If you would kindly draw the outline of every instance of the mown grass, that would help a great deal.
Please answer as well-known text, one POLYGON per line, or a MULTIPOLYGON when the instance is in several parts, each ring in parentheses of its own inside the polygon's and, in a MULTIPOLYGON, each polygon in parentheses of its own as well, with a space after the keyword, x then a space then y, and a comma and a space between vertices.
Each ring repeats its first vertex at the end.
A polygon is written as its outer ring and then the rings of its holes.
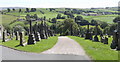
POLYGON ((112 38, 109 38, 109 44, 107 45, 104 44, 99 42, 94 42, 90 40, 86 40, 83 38, 78 37, 74 36, 67 36, 70 37, 72 39, 73 39, 79 43, 84 49, 89 56, 94 60, 118 60, 118 51, 117 51, 110 49, 110 45, 112 40, 112 38))
POLYGON ((106 15, 94 16, 87 16, 75 14, 73 15, 77 16, 81 16, 86 20, 91 21, 92 19, 101 21, 109 23, 113 23, 113 19, 119 15, 106 15))
MULTIPOLYGON (((19 50, 28 52, 32 52, 39 53, 49 49, 53 47, 56 43, 58 39, 58 37, 56 36, 52 37, 47 38, 49 39, 43 39, 39 42, 38 42, 34 45, 27 45, 23 47, 24 46, 20 46, 16 47, 18 44, 19 46, 19 40, 16 40, 14 39, 10 41, 2 43, 2 45, 12 48, 19 50)), ((24 38, 26 39, 27 42, 27 38, 29 37, 24 38)))

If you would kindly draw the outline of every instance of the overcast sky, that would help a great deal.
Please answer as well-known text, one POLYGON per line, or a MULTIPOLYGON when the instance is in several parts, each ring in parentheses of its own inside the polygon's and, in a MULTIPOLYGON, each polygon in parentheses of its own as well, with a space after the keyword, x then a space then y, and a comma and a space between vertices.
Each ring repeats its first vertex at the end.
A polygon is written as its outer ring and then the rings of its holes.
POLYGON ((118 6, 118 3, 120 0, 0 0, 0 7, 32 7, 47 8, 53 8, 57 7, 57 8, 61 7, 76 8, 84 8, 99 7, 113 7, 118 6))

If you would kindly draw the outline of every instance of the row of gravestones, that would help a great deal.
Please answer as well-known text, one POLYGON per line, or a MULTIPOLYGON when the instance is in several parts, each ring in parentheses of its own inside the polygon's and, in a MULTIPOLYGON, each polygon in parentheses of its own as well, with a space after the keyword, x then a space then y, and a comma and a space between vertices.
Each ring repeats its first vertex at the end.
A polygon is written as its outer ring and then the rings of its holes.
MULTIPOLYGON (((31 25, 30 23, 31 27, 30 25, 30 29, 29 35, 28 42, 25 41, 24 36, 24 32, 18 32, 18 30, 15 34, 15 35, 16 38, 14 39, 19 40, 20 40, 20 46, 24 46, 28 44, 28 45, 31 44, 35 44, 37 40, 38 41, 41 41, 41 39, 46 39, 51 36, 54 36, 54 31, 53 31, 49 29, 48 28, 45 23, 46 22, 42 22, 39 26, 37 23, 32 27, 32 23, 31 25), (31 28, 32 28, 33 28, 32 30, 31 28)), ((6 35, 5 31, 3 31, 3 42, 7 41, 5 40, 6 38, 5 39, 6 35)), ((14 35, 13 33, 11 37, 10 35, 10 38, 13 38, 13 34, 14 35)))
MULTIPOLYGON (((95 36, 93 36, 93 33, 89 32, 89 25, 87 29, 87 32, 85 34, 81 34, 80 37, 84 37, 85 39, 88 39, 96 42, 101 42, 101 43, 108 44, 108 37, 112 37, 107 35, 107 36, 105 36, 102 34, 100 35, 100 41, 97 34, 97 30, 95 30, 95 36), (107 37, 108 36, 108 37, 107 37), (93 38, 94 37, 94 38, 93 38)), ((117 30, 115 30, 113 35, 113 39, 110 47, 111 47, 111 49, 116 49, 116 50, 120 50, 120 21, 118 22, 118 27, 117 27, 117 30)), ((96 28, 97 28, 97 25, 96 25, 96 28)))
POLYGON ((106 44, 108 44, 108 37, 103 35, 102 33, 100 36, 100 40, 98 37, 97 33, 97 29, 98 25, 96 25, 95 30, 96 28, 95 32, 95 36, 92 32, 89 31, 89 26, 88 24, 87 31, 85 34, 81 34, 80 37, 85 37, 83 38, 91 40, 95 42, 100 42, 106 44))
MULTIPOLYGON (((26 42, 24 38, 24 32, 18 32, 18 30, 15 34, 15 36, 11 36, 10 37, 11 40, 15 37, 15 40, 19 40, 20 42, 20 44, 18 45, 23 46, 24 46, 28 44, 30 44, 26 42)), ((44 35, 40 35, 38 31, 37 33, 33 35, 34 41, 41 41, 41 39, 46 39, 48 38, 43 38, 47 36, 42 37, 40 37, 44 35)), ((7 38, 8 40, 6 33, 6 31, 3 31, 3 37, 2 42, 4 42, 8 41, 7 38)), ((53 35, 50 30, 51 37, 53 35)))

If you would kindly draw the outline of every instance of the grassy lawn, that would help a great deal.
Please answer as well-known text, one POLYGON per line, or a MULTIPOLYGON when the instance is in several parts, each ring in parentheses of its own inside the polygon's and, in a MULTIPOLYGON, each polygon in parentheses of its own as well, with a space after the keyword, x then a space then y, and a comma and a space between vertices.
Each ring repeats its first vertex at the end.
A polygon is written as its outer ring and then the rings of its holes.
MULTIPOLYGON (((4 43, 2 43, 2 45, 12 48, 19 50, 28 52, 32 52, 39 53, 49 49, 53 47, 56 43, 58 39, 58 37, 56 36, 52 37, 47 38, 49 39, 43 39, 39 42, 38 42, 34 45, 27 45, 24 47, 21 46, 17 47, 15 46, 19 45, 19 39, 17 42, 15 39, 4 43)), ((27 39, 27 37, 25 38, 27 39)), ((27 41, 28 40, 26 40, 26 41, 27 41)))
POLYGON ((110 49, 110 45, 112 40, 112 38, 109 38, 109 44, 107 45, 104 44, 99 42, 93 42, 90 40, 86 40, 83 38, 78 37, 74 36, 67 36, 70 37, 72 39, 73 39, 79 43, 84 49, 89 56, 94 60, 118 60, 118 51, 117 51, 110 49))

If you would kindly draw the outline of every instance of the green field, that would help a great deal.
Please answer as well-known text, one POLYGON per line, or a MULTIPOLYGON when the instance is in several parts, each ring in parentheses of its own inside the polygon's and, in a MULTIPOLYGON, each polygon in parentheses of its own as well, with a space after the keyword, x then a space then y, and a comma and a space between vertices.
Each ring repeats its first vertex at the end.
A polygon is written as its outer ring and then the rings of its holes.
POLYGON ((87 16, 79 15, 81 16, 86 20, 91 21, 92 19, 105 22, 109 23, 113 23, 113 19, 119 15, 106 15, 94 16, 87 16))
POLYGON ((17 19, 18 17, 13 16, 9 15, 1 15, 0 20, 1 21, 0 24, 4 24, 2 25, 6 24, 6 25, 13 21, 17 19))
MULTIPOLYGON (((39 42, 38 42, 34 45, 26 45, 25 47, 19 46, 18 47, 19 43, 19 40, 15 40, 15 39, 2 43, 2 45, 12 48, 19 50, 28 52, 32 52, 39 53, 49 49, 53 47, 56 43, 58 39, 58 37, 56 36, 52 37, 47 38, 49 39, 43 39, 39 42)), ((26 36, 25 40, 26 38, 26 42, 28 38, 26 36)))
MULTIPOLYGON (((24 10, 23 8, 21 13, 18 12, 18 9, 15 10, 17 11, 12 11, 8 13, 5 13, 9 15, 2 15, 2 19, 1 19, 3 24, 8 24, 12 21, 18 19, 16 18, 20 18, 25 19, 26 14, 28 14, 32 15, 36 14, 39 16, 37 17, 44 18, 42 17, 46 16, 46 19, 52 18, 50 19, 55 18, 56 18, 57 14, 60 14, 57 12, 55 11, 69 11, 64 9, 66 8, 58 8, 55 10, 50 12, 48 8, 37 8, 37 11, 35 12, 25 13, 25 8, 24 10), (40 11, 44 12, 44 13, 43 15, 40 11), (14 17, 16 16, 20 16, 21 17, 14 17), (15 15, 15 16, 11 16, 11 15, 15 15)), ((86 16, 79 14, 74 14, 75 18, 77 16, 81 16, 85 19, 89 21, 91 21, 93 19, 103 21, 109 23, 113 23, 113 19, 119 15, 107 15, 93 16, 86 16)), ((105 11, 112 12, 112 10, 108 9, 110 10, 106 9, 91 9, 94 11, 102 11, 100 12, 105 11)), ((64 21, 64 19, 59 19, 56 21, 64 21)), ((62 16, 67 16, 62 13, 60 13, 62 16)), ((87 11, 87 10, 91 10, 89 9, 81 9, 87 11)))
POLYGON ((110 49, 110 45, 112 40, 112 38, 109 38, 109 44, 107 45, 104 44, 99 42, 94 42, 90 40, 86 40, 83 38, 78 37, 74 36, 67 36, 70 37, 72 39, 73 39, 79 43, 84 49, 89 56, 94 60, 118 60, 118 51, 117 51, 110 49))

